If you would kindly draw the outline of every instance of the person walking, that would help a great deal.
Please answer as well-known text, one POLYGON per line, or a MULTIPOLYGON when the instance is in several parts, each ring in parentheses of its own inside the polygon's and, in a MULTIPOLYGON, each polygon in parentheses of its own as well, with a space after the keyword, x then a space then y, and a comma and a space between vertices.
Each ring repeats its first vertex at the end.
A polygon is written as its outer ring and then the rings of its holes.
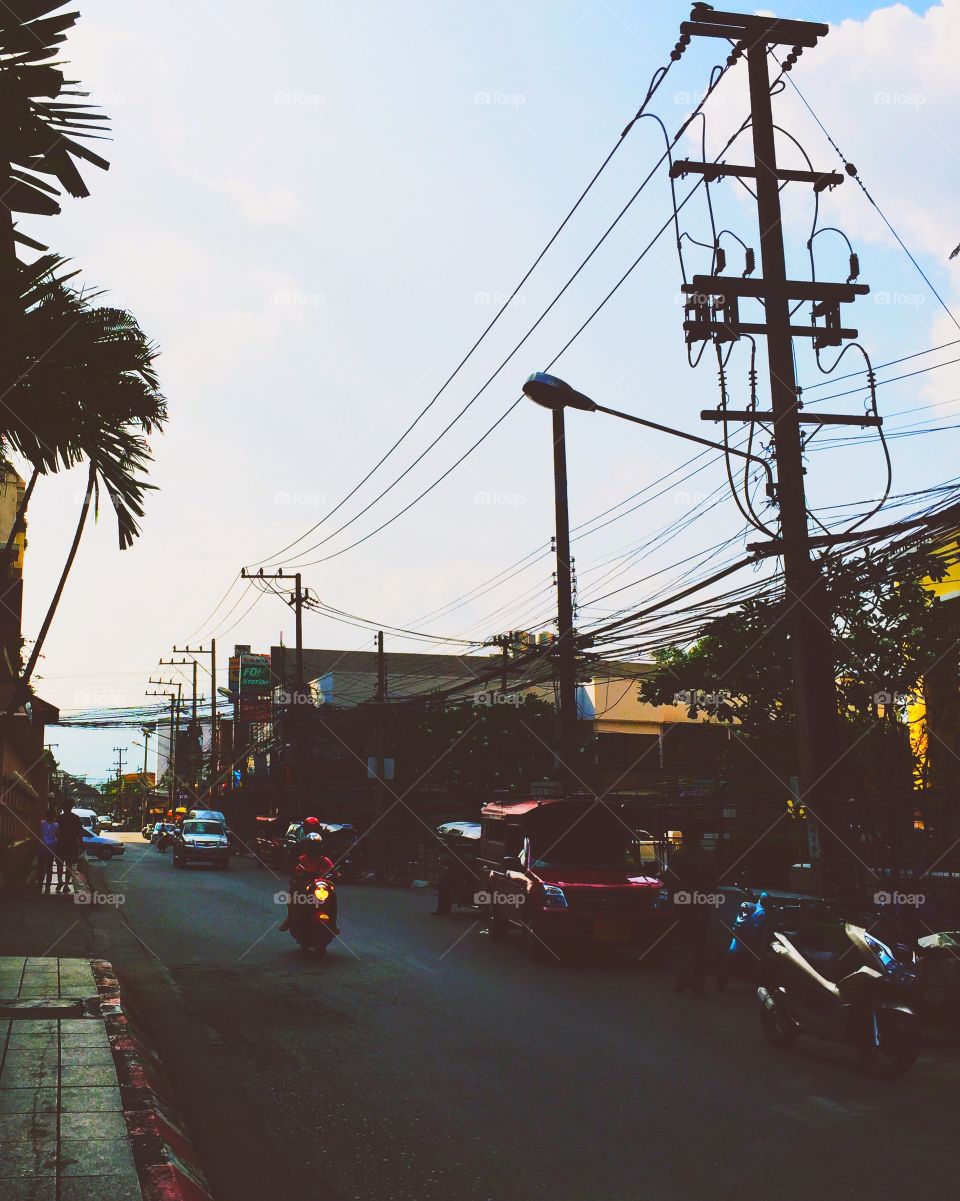
POLYGON ((78 815, 73 812, 69 802, 64 802, 58 823, 57 852, 61 869, 57 892, 62 892, 65 888, 67 875, 78 879, 85 884, 85 880, 79 868, 82 851, 83 827, 78 815))
POLYGON ((677 973, 674 992, 690 991, 699 998, 705 996, 709 927, 715 901, 718 878, 713 856, 702 849, 700 829, 689 824, 683 831, 681 849, 671 858, 668 870, 671 881, 671 892, 677 924, 677 973))
MULTIPOLYGON (((53 874, 57 848, 59 827, 56 809, 50 805, 41 821, 41 828, 40 832, 42 845, 37 856, 37 867, 38 891, 42 894, 46 885, 49 892, 53 887, 53 874)), ((59 876, 62 880, 63 869, 61 864, 59 870, 59 876)))

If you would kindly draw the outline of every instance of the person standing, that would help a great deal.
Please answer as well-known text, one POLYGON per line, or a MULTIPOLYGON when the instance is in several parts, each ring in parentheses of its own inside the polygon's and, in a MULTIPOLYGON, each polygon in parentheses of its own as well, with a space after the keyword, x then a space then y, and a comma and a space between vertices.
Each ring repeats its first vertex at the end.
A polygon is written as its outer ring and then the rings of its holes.
MULTIPOLYGON (((53 884, 53 873, 58 841, 59 825, 55 808, 50 806, 41 820, 41 839, 42 845, 37 857, 38 891, 42 894, 46 884, 48 891, 52 890, 53 884)), ((59 877, 63 879, 62 863, 59 868, 59 877)))
POLYGON ((73 812, 68 802, 64 802, 58 823, 57 854, 60 861, 60 877, 57 889, 58 893, 64 891, 67 873, 73 878, 75 872, 80 881, 85 882, 78 868, 82 850, 83 827, 78 815, 73 812))
POLYGON ((705 996, 709 928, 718 881, 713 856, 702 849, 700 830, 689 824, 684 830, 681 849, 671 859, 668 871, 671 881, 671 892, 677 924, 677 974, 674 992, 690 991, 699 998, 705 996))

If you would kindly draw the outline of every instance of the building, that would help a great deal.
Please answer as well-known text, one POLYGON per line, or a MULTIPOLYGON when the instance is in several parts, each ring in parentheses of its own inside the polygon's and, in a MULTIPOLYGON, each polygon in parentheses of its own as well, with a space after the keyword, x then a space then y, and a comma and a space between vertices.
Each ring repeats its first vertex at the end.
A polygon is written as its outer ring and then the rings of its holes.
MULTIPOLYGON (((596 736, 599 779, 602 786, 638 787, 663 778, 664 774, 699 777, 709 775, 715 756, 709 751, 729 735, 728 728, 702 714, 690 718, 687 704, 656 706, 640 701, 639 684, 654 667, 650 663, 609 662, 595 665, 592 676, 582 677, 578 690, 578 714, 596 736), (679 730, 698 730, 693 740, 679 730), (709 733, 697 728, 711 726, 709 733)), ((385 699, 395 701, 446 697, 479 704, 494 703, 500 694, 525 693, 555 705, 554 662, 549 643, 531 644, 520 662, 514 662, 499 653, 463 655, 385 652, 385 699)), ((351 708, 376 699, 378 684, 378 654, 373 651, 303 649, 305 687, 317 707, 351 708)), ((290 690, 295 662, 294 652, 285 646, 271 648, 272 670, 276 683, 290 690)))
MULTIPOLYGON (((25 532, 21 529, 13 539, 9 554, 0 559, 0 724, 0 889, 7 883, 24 881, 34 856, 41 815, 49 800, 49 773, 44 760, 44 728, 59 719, 59 710, 29 692, 14 705, 21 668, 21 622, 25 532)), ((24 481, 9 467, 0 478, 0 548, 6 548, 24 496, 24 481)))

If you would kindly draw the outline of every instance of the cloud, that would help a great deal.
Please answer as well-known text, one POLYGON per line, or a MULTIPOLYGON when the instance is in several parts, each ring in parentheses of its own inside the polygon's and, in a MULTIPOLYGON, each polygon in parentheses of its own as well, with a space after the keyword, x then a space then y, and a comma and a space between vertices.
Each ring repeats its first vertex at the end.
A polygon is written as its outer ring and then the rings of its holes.
POLYGON ((242 219, 254 226, 294 226, 300 223, 306 215, 306 206, 300 197, 289 188, 278 186, 261 189, 250 183, 235 179, 229 179, 224 181, 206 184, 210 189, 228 198, 242 219))

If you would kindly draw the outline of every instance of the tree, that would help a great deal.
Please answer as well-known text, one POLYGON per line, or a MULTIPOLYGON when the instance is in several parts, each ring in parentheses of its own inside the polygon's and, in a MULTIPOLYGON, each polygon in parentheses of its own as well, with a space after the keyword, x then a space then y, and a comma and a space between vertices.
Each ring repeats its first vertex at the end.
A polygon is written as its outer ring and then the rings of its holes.
MULTIPOLYGON (((138 533, 145 492, 153 486, 143 478, 151 457, 145 435, 162 426, 167 412, 153 365, 156 353, 130 313, 114 308, 93 308, 83 294, 69 286, 58 273, 64 261, 48 255, 31 267, 20 267, 23 320, 20 349, 22 368, 0 414, 0 449, 19 452, 33 464, 35 476, 73 466, 84 459, 89 462, 88 485, 66 564, 29 658, 8 705, 3 725, 25 698, 29 683, 77 552, 89 509, 96 510, 101 485, 105 489, 116 513, 121 550, 131 545, 138 533)), ((17 528, 23 521, 27 492, 5 549, 9 555, 17 528)))
MULTIPOLYGON (((848 759, 856 768, 858 788, 888 793, 910 788, 913 768, 906 721, 910 699, 920 691, 925 673, 942 657, 955 638, 947 608, 923 582, 945 575, 944 561, 929 549, 894 549, 826 561, 826 585, 833 626, 838 706, 848 759)), ((753 746, 763 762, 783 777, 796 773, 795 728, 789 643, 784 599, 750 599, 739 608, 708 623, 691 647, 666 649, 657 656, 657 669, 641 684, 641 698, 655 704, 684 702, 693 716, 705 711, 720 721, 738 724, 741 738, 753 746)))
POLYGON ((151 459, 146 435, 163 426, 167 413, 154 366, 157 352, 129 312, 111 307, 93 307, 88 296, 68 286, 62 273, 64 260, 47 255, 32 266, 20 268, 21 285, 19 299, 23 317, 19 376, 0 411, 0 447, 18 452, 32 464, 35 473, 45 474, 74 466, 86 458, 94 467, 97 484, 104 487, 116 511, 121 549, 131 545, 136 536, 145 491, 150 487, 142 477, 151 459))
POLYGON ((16 302, 17 272, 17 243, 41 252, 47 248, 16 229, 14 213, 54 215, 61 211, 57 198, 62 190, 77 198, 90 194, 75 163, 79 159, 106 170, 108 162, 77 139, 104 136, 106 117, 81 100, 86 94, 66 80, 56 56, 78 16, 77 12, 55 13, 64 7, 63 0, 6 0, 0 7, 0 318, 6 331, 0 354, 0 383, 5 391, 16 374, 15 335, 22 316, 16 302))

